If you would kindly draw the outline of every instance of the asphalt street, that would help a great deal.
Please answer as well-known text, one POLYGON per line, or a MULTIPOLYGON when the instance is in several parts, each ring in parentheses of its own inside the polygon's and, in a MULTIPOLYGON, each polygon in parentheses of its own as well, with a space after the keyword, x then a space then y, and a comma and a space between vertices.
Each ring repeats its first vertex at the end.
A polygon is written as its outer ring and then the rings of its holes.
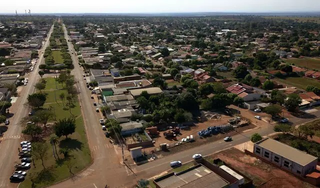
POLYGON ((21 138, 21 134, 22 128, 20 123, 25 116, 27 116, 29 109, 26 104, 28 95, 33 93, 35 89, 34 86, 37 82, 40 77, 38 73, 39 69, 39 64, 43 63, 44 59, 43 54, 46 48, 49 44, 49 39, 52 33, 53 27, 51 27, 44 45, 39 51, 40 55, 37 63, 34 68, 32 72, 27 75, 29 80, 27 86, 21 86, 25 88, 23 88, 17 100, 10 109, 10 113, 14 114, 10 119, 10 125, 8 125, 8 130, 4 134, 3 140, 0 144, 0 152, 1 150, 0 159, 0 188, 17 187, 17 184, 12 184, 9 179, 12 174, 14 170, 14 166, 16 163, 20 163, 18 156, 18 148, 20 144, 21 138))

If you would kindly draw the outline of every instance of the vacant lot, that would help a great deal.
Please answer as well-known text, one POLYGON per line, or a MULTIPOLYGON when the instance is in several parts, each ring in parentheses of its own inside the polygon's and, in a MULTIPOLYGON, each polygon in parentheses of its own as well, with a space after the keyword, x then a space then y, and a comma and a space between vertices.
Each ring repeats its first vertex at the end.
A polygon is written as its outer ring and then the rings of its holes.
POLYGON ((70 109, 66 108, 64 102, 57 96, 57 101, 53 100, 56 91, 62 92, 66 92, 62 87, 62 85, 55 82, 55 79, 51 78, 47 78, 47 85, 45 90, 48 94, 47 96, 48 100, 44 106, 45 109, 51 107, 55 112, 58 119, 66 118, 74 116, 76 120, 76 128, 75 132, 67 139, 64 137, 59 138, 59 141, 56 145, 58 153, 60 149, 67 148, 70 150, 70 156, 68 161, 64 159, 62 154, 59 155, 60 160, 56 160, 53 156, 52 150, 52 146, 50 143, 50 137, 45 138, 47 146, 48 154, 45 160, 46 171, 45 169, 44 171, 40 160, 35 160, 35 167, 33 166, 29 171, 26 180, 19 186, 23 188, 28 188, 32 186, 31 178, 36 182, 35 187, 46 187, 55 183, 56 182, 66 179, 73 175, 69 172, 70 167, 74 174, 80 171, 90 164, 91 160, 90 151, 87 143, 87 139, 80 107, 77 101, 75 103, 75 107, 70 109))
POLYGON ((315 79, 303 77, 288 77, 290 78, 282 79, 274 79, 278 82, 285 85, 290 86, 296 87, 304 90, 308 87, 306 86, 315 86, 320 88, 320 81, 315 79))
POLYGON ((52 55, 54 59, 56 65, 57 64, 62 64, 63 62, 62 54, 61 51, 57 50, 53 51, 52 50, 52 55))
POLYGON ((296 178, 290 174, 278 168, 274 167, 259 160, 257 158, 246 155, 242 152, 236 149, 232 148, 210 156, 208 160, 211 161, 214 159, 219 158, 226 163, 226 165, 231 167, 243 174, 252 180, 255 187, 266 188, 291 187, 308 188, 315 187, 311 185, 300 180, 296 178))
POLYGON ((315 69, 320 70, 320 58, 293 58, 285 60, 285 62, 296 65, 297 66, 310 69, 315 69))

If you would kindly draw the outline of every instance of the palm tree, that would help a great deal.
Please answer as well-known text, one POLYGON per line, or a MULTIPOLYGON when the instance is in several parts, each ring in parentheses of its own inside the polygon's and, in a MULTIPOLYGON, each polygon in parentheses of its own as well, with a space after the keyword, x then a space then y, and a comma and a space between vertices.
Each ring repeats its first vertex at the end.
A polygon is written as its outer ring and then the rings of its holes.
POLYGON ((57 157, 59 160, 59 156, 57 152, 56 145, 57 144, 59 143, 59 139, 56 135, 52 135, 54 136, 51 136, 50 141, 50 143, 52 146, 54 158, 57 160, 57 157))

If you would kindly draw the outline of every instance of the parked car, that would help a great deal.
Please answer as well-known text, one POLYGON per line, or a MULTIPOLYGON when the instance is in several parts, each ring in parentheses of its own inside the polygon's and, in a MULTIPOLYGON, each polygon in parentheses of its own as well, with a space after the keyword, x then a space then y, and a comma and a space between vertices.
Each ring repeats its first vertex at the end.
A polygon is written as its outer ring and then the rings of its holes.
POLYGON ((19 182, 24 181, 25 177, 22 175, 16 174, 14 174, 10 177, 10 181, 13 182, 19 182))
POLYGON ((24 148, 31 148, 31 144, 25 144, 20 147, 24 148))
POLYGON ((95 96, 91 95, 91 99, 94 99, 94 97, 95 96))
POLYGON ((171 163, 170 161, 170 166, 173 168, 180 167, 182 165, 181 161, 172 161, 171 163))
POLYGON ((6 119, 5 124, 5 125, 9 125, 10 123, 9 119, 6 119))
POLYGON ((99 121, 101 125, 104 125, 105 124, 105 120, 104 119, 100 119, 99 121))
POLYGON ((95 102, 92 104, 95 106, 97 106, 97 103, 95 102))
POLYGON ((31 157, 31 153, 27 151, 22 151, 24 152, 20 152, 19 155, 21 157, 31 157))
POLYGON ((228 137, 230 136, 224 138, 225 143, 226 142, 232 141, 232 137, 228 137))
POLYGON ((17 165, 17 168, 22 169, 29 169, 31 167, 30 163, 22 162, 21 164, 17 165))
POLYGON ((26 152, 31 152, 31 148, 25 148, 27 147, 23 148, 22 147, 22 152, 28 151, 26 152))
POLYGON ((96 112, 99 112, 99 108, 96 108, 96 112))
POLYGON ((18 174, 24 176, 28 175, 27 174, 27 172, 23 171, 15 171, 14 174, 18 174))
POLYGON ((195 154, 191 157, 194 159, 198 159, 202 158, 202 155, 200 154, 195 154))
POLYGON ((108 132, 106 132, 104 133, 106 137, 110 137, 110 133, 108 132))
POLYGON ((106 126, 102 126, 102 130, 106 131, 106 129, 107 131, 106 126))
POLYGON ((261 120, 261 117, 259 116, 254 116, 256 119, 261 120))
POLYGON ((25 162, 30 163, 32 160, 32 158, 21 158, 21 162, 25 162))
POLYGON ((254 112, 261 112, 261 109, 259 108, 255 109, 254 108, 254 112))
POLYGON ((280 123, 288 123, 290 121, 286 118, 282 118, 280 121, 280 123))
POLYGON ((21 144, 20 145, 30 144, 29 145, 32 143, 28 141, 23 141, 19 143, 21 144))

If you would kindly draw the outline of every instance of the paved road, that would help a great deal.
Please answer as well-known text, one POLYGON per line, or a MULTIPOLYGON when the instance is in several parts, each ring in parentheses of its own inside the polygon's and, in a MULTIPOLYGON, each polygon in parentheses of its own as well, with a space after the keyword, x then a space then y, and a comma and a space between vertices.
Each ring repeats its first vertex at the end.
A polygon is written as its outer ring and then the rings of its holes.
POLYGON ((28 80, 28 85, 24 87, 20 93, 20 96, 10 109, 10 112, 14 114, 14 116, 10 118, 11 123, 8 127, 8 129, 4 134, 3 140, 0 145, 0 188, 17 187, 17 184, 10 183, 9 178, 14 170, 14 166, 16 162, 20 163, 18 156, 18 149, 20 142, 21 138, 21 131, 22 129, 20 123, 23 117, 25 117, 28 113, 28 106, 24 104, 26 104, 28 95, 34 92, 34 86, 40 77, 38 74, 39 69, 39 65, 44 61, 43 54, 46 48, 49 44, 49 39, 51 35, 53 27, 49 31, 47 39, 40 51, 40 55, 37 63, 34 68, 33 72, 29 73, 28 77, 29 81, 28 80))
MULTIPOLYGON (((134 176, 125 166, 121 164, 121 151, 117 151, 104 135, 104 134, 99 123, 99 118, 98 113, 95 112, 95 108, 93 105, 93 100, 89 97, 91 96, 90 91, 86 88, 86 84, 83 78, 83 69, 78 65, 78 60, 74 52, 74 48, 71 42, 68 42, 69 51, 73 53, 71 55, 74 65, 74 69, 72 72, 77 82, 76 86, 80 92, 79 96, 80 98, 80 102, 85 123, 85 127, 89 145, 93 159, 93 164, 74 178, 52 186, 57 188, 66 187, 89 188, 98 188, 105 187, 105 185, 112 187, 129 187, 134 181, 134 176)), ((64 25, 65 37, 68 40, 69 38, 64 25)))

